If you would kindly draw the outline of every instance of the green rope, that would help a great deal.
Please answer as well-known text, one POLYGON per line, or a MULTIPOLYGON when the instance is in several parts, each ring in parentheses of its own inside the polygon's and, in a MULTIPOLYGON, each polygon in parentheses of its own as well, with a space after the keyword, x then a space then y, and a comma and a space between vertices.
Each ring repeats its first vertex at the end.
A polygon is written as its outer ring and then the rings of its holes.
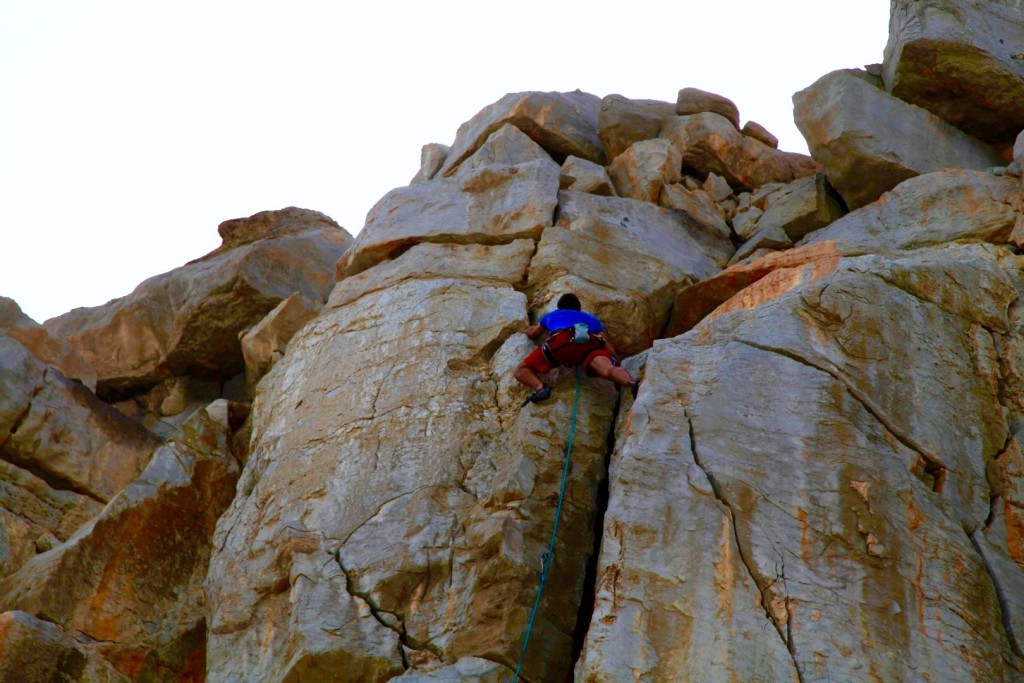
POLYGON ((520 673, 548 574, 552 563, 557 531, 561 513, 563 506, 570 460, 576 425, 580 387, 581 367, 576 366, 575 391, 573 403, 572 416, 556 512, 552 531, 547 551, 544 556, 539 586, 529 619, 515 674, 514 683, 518 683, 520 679, 520 673))

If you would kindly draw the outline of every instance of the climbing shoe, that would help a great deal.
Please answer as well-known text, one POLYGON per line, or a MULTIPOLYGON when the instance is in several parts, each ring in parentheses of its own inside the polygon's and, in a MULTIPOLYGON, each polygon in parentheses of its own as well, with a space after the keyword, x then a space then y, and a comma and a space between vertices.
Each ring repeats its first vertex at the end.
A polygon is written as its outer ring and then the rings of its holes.
POLYGON ((548 399, 551 394, 551 388, 545 385, 542 389, 536 390, 528 395, 522 404, 523 408, 529 403, 538 403, 548 399))
POLYGON ((630 386, 631 396, 636 399, 638 392, 640 381, 639 380, 633 382, 630 386))

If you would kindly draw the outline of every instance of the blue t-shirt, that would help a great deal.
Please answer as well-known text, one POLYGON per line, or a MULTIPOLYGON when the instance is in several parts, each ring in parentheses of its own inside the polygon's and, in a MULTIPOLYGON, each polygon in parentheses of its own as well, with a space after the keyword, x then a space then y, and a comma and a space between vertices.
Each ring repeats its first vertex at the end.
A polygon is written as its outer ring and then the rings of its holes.
POLYGON ((556 309, 546 314, 540 319, 539 323, 546 331, 552 332, 571 327, 577 323, 586 323, 591 333, 600 333, 604 331, 603 325, 598 318, 587 312, 564 309, 556 309))

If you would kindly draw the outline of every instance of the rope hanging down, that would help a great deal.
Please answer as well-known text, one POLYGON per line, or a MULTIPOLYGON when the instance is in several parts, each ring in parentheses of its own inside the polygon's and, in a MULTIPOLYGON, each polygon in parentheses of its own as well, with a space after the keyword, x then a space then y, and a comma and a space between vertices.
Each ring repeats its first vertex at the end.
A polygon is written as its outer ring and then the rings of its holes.
POLYGON ((568 439, 557 506, 551 535, 547 550, 543 557, 540 583, 528 622, 513 682, 518 683, 525 655, 539 607, 543 591, 553 559, 554 549, 559 521, 563 506, 572 449, 576 425, 580 386, 581 368, 577 365, 575 373, 575 388, 571 424, 568 439))

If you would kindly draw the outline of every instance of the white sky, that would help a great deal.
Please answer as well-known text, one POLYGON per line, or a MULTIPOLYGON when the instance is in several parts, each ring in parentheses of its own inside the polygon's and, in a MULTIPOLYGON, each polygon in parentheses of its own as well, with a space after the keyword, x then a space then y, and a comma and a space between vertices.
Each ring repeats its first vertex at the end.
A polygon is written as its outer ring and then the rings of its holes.
POLYGON ((613 93, 674 102, 679 88, 691 86, 719 93, 736 101, 743 120, 755 119, 780 138, 782 149, 806 152, 806 145, 793 124, 791 95, 831 70, 880 62, 887 35, 889 0, 694 0, 617 2, 564 0, 390 2, 226 1, 0 0, 0 295, 12 297, 38 322, 79 306, 94 306, 130 292, 139 282, 202 255, 219 245, 216 227, 223 220, 293 205, 323 211, 356 235, 369 208, 389 189, 406 184, 418 169, 420 145, 431 142, 451 143, 458 125, 509 91, 580 89, 601 96, 613 93))

